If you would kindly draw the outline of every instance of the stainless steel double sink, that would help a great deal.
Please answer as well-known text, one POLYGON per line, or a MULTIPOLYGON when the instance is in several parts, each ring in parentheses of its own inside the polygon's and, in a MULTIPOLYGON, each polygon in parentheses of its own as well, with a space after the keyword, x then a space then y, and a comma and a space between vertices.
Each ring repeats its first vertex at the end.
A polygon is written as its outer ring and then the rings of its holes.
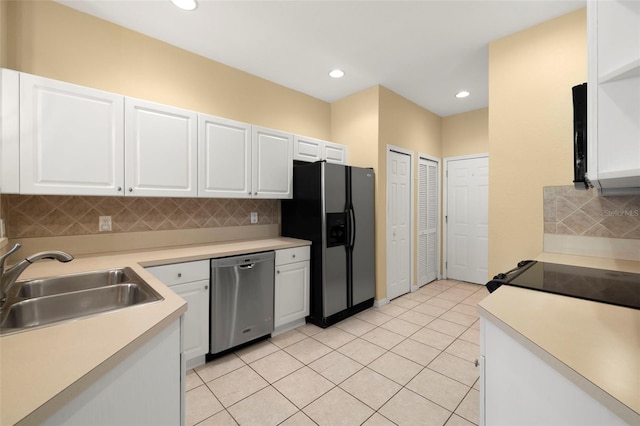
POLYGON ((44 326, 67 320, 85 317, 147 303, 163 300, 162 296, 158 293, 129 267, 113 269, 23 281, 18 281, 7 297, 0 316, 0 334, 7 334, 44 326))

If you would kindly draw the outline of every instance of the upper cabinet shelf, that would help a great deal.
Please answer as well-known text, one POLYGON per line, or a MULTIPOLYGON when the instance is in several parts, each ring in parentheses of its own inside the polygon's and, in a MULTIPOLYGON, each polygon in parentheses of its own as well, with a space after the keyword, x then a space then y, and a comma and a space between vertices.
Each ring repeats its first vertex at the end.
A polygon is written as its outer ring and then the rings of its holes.
POLYGON ((640 58, 611 71, 600 75, 598 79, 598 83, 600 84, 627 79, 640 77, 640 58))

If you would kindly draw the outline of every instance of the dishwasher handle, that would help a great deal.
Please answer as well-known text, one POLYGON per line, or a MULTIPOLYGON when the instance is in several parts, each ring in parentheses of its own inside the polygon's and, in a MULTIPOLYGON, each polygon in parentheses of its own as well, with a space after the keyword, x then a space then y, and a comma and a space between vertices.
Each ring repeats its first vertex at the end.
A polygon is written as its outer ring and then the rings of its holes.
POLYGON ((245 270, 253 269, 256 264, 257 263, 250 263, 252 264, 241 265, 237 266, 239 270, 240 269, 245 270))

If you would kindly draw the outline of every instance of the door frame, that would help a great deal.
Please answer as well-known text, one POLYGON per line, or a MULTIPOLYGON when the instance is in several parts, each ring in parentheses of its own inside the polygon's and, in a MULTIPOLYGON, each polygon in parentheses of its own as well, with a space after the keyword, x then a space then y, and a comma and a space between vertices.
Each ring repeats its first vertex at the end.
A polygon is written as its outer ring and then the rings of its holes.
MULTIPOLYGON (((439 181, 437 184, 438 195, 437 199, 438 205, 436 210, 437 214, 437 245, 436 250, 437 264, 436 279, 439 280, 443 278, 443 265, 444 265, 442 252, 443 236, 443 228, 444 228, 442 220, 444 206, 442 197, 445 187, 440 183, 443 182, 442 171, 442 159, 419 152, 418 155, 418 160, 423 159, 437 163, 438 171, 438 177, 439 181)), ((416 225, 416 234, 418 230, 416 225)), ((419 286, 419 282, 415 284, 419 286)))
POLYGON ((448 174, 449 164, 450 161, 456 161, 481 158, 489 158, 489 152, 474 154, 449 157, 444 157, 444 168, 443 173, 444 173, 442 190, 443 200, 443 214, 444 220, 442 228, 443 228, 442 247, 443 255, 442 259, 443 271, 443 279, 448 279, 448 270, 447 266, 448 258, 448 249, 447 245, 448 235, 448 201, 447 196, 449 188, 448 174))
POLYGON ((388 303, 389 285, 388 275, 389 243, 389 236, 391 228, 389 222, 389 202, 388 198, 390 182, 389 167, 390 152, 395 152, 401 154, 409 155, 410 173, 409 191, 410 193, 410 218, 409 247, 409 273, 410 287, 409 292, 413 292, 418 290, 415 280, 414 271, 414 235, 415 231, 414 216, 415 201, 414 200, 414 173, 415 167, 414 162, 415 152, 399 147, 393 145, 387 144, 386 149, 386 203, 385 210, 386 214, 385 219, 385 238, 386 242, 385 253, 385 286, 386 292, 385 303, 388 303))

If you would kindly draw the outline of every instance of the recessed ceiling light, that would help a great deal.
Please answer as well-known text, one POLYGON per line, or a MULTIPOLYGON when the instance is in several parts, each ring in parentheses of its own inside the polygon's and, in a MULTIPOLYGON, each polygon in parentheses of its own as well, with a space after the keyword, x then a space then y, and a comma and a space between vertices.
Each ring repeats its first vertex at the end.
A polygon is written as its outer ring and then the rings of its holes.
POLYGON ((197 5, 197 1, 195 0, 171 0, 174 5, 181 9, 190 11, 196 9, 197 5))
POLYGON ((459 92, 454 96, 457 98, 464 98, 469 96, 471 94, 467 91, 463 91, 465 90, 459 92))
POLYGON ((339 69, 335 69, 329 72, 329 76, 333 78, 340 78, 344 76, 345 75, 344 71, 343 71, 339 69))

